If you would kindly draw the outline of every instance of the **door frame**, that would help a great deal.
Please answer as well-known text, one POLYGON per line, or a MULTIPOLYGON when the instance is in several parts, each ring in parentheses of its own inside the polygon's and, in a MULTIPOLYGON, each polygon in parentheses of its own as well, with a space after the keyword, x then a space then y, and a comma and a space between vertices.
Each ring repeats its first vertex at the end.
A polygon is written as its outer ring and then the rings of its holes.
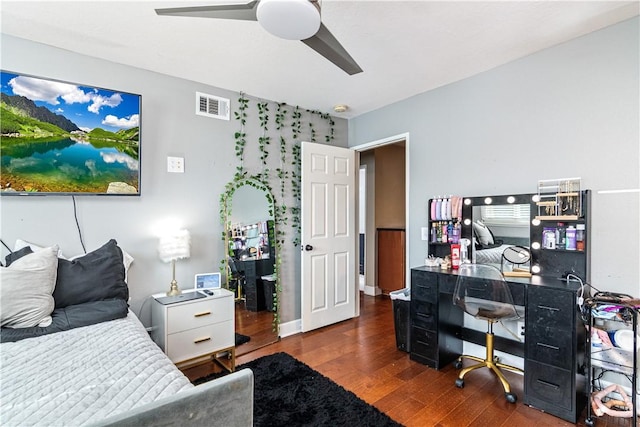
MULTIPOLYGON (((388 137, 349 147, 359 153, 383 146, 405 141, 405 227, 406 231, 405 248, 405 258, 407 267, 405 273, 405 282, 408 286, 410 282, 410 267, 408 269, 410 257, 410 235, 409 231, 410 219, 409 199, 410 189, 410 157, 409 159, 410 136, 410 132, 406 132, 388 137)), ((372 257, 369 257, 366 251, 366 242, 365 245, 365 266, 368 260, 375 260, 377 254, 374 253, 372 257)), ((356 235, 356 247, 357 255, 359 252, 359 237, 356 235)), ((358 154, 357 159, 358 163, 357 166, 359 171, 360 165, 360 157, 358 154)), ((380 292, 376 285, 375 289, 376 295, 380 292)), ((367 282, 366 272, 365 268, 365 279, 367 282)), ((357 191, 359 191, 359 185, 357 185, 357 191)), ((367 239, 365 234, 365 240, 367 239)))

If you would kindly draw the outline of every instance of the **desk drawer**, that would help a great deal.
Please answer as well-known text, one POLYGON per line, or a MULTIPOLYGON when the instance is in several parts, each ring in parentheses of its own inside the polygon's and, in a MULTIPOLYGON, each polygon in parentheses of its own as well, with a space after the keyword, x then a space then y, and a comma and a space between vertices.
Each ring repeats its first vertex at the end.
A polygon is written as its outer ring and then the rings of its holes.
POLYGON ((410 311, 411 325, 416 326, 429 330, 434 331, 438 330, 438 316, 437 318, 438 310, 438 305, 434 302, 426 302, 413 299, 413 294, 410 304, 411 313, 410 311))
POLYGON ((527 329, 527 333, 525 341, 525 357, 533 360, 569 370, 571 370, 573 365, 574 346, 575 344, 572 338, 572 331, 563 329, 547 328, 538 327, 527 329))
POLYGON ((423 357, 434 361, 438 359, 438 333, 434 331, 429 331, 421 328, 413 327, 411 329, 411 353, 416 353, 423 357))
MULTIPOLYGON (((554 407, 567 411, 572 411, 574 405, 573 401, 574 391, 572 385, 572 376, 571 371, 566 370, 535 362, 529 360, 525 360, 525 389, 526 403, 542 409, 554 407)), ((550 408, 548 412, 554 413, 550 408)))
POLYGON ((568 330, 574 329, 574 321, 576 313, 575 298, 575 293, 568 291, 531 286, 528 291, 527 316, 527 328, 550 328, 568 330))
POLYGON ((439 274, 439 293, 452 294, 454 293, 458 277, 457 275, 445 274, 439 274))
POLYGON ((423 282, 418 284, 414 283, 412 284, 411 293, 411 298, 420 301, 426 301, 434 303, 438 303, 438 289, 437 284, 425 283, 423 282))
POLYGON ((196 302, 188 302, 183 304, 167 306, 167 334, 171 334, 182 331, 216 323, 234 318, 234 309, 233 302, 230 296, 219 298, 206 298, 196 302))

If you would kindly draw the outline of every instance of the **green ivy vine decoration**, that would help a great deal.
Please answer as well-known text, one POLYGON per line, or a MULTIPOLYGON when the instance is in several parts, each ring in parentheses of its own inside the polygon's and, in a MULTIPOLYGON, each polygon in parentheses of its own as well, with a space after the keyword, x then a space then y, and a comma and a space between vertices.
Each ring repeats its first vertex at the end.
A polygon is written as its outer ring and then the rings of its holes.
MULTIPOLYGON (((278 333, 280 320, 279 305, 279 295, 282 290, 281 277, 282 266, 281 250, 285 242, 285 225, 290 225, 295 232, 291 242, 296 246, 300 245, 301 227, 300 217, 301 183, 301 147, 300 140, 308 138, 309 142, 316 142, 318 138, 316 126, 313 120, 317 117, 325 121, 329 126, 324 138, 326 143, 332 143, 335 138, 335 122, 329 114, 314 110, 302 110, 297 106, 292 108, 285 103, 276 103, 274 117, 275 129, 278 133, 279 145, 279 166, 276 170, 276 177, 280 182, 279 189, 280 205, 276 203, 275 194, 269 183, 276 178, 271 176, 268 166, 269 148, 272 138, 269 134, 270 109, 268 102, 256 101, 258 113, 257 118, 260 129, 260 134, 257 139, 249 139, 257 142, 260 158, 261 172, 250 175, 244 164, 247 141, 246 127, 251 100, 241 91, 234 116, 241 128, 234 134, 236 156, 239 162, 232 182, 228 183, 220 199, 220 218, 225 230, 230 229, 231 199, 236 190, 243 185, 250 185, 264 192, 269 202, 269 214, 274 218, 275 224, 269 237, 276 250, 274 270, 276 281, 274 296, 274 307, 273 330, 278 333), (286 206, 287 194, 287 183, 290 183, 290 190, 295 206, 286 206), (308 130, 308 135, 303 135, 303 129, 308 130), (303 111, 305 114, 305 122, 303 127, 303 111)), ((225 253, 230 251, 228 234, 224 230, 221 237, 225 243, 225 253)), ((227 256, 221 263, 221 271, 227 272, 227 256)))
POLYGON ((257 104, 258 110, 258 115, 260 126, 262 129, 262 135, 258 139, 258 143, 260 154, 260 159, 262 164, 263 170, 263 174, 265 175, 265 179, 267 179, 269 171, 267 167, 267 159, 269 154, 266 148, 270 143, 271 139, 267 134, 268 130, 269 113, 268 102, 262 102, 257 104))
POLYGON ((236 169, 235 179, 239 179, 245 176, 247 174, 244 170, 244 150, 246 143, 246 137, 245 128, 247 115, 246 111, 249 105, 249 101, 245 96, 245 94, 241 92, 238 101, 238 111, 234 112, 235 119, 241 122, 241 129, 234 134, 235 144, 235 153, 240 161, 240 165, 236 169))
MULTIPOLYGON (((285 201, 286 189, 286 182, 289 174, 285 167, 286 163, 286 157, 287 149, 286 140, 283 134, 283 128, 286 122, 286 117, 288 110, 284 109, 286 105, 285 103, 278 103, 275 117, 276 129, 280 134, 280 151, 279 166, 276 170, 278 178, 280 182, 280 196, 282 201, 285 201)), ((275 208, 277 209, 283 225, 287 225, 287 206, 283 203, 275 208)), ((283 231, 280 237, 283 237, 284 233, 283 231)))

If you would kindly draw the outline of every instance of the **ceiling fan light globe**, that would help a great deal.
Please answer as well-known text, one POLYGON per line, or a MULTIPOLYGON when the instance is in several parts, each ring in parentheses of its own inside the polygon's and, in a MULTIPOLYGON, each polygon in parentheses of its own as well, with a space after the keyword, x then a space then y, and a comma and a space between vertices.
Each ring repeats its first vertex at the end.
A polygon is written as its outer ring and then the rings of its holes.
POLYGON ((316 34, 319 30, 321 21, 319 9, 314 4, 307 0, 261 0, 257 7, 256 15, 258 21, 265 30, 274 35, 281 38, 291 40, 304 40, 309 38, 316 34))

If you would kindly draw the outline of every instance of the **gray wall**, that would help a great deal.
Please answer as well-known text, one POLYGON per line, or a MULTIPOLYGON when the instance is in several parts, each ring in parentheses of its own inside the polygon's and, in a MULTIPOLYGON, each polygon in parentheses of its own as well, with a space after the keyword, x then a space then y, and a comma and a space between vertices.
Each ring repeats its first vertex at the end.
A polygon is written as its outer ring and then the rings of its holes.
MULTIPOLYGON (((232 111, 236 109, 237 93, 114 63, 35 43, 2 34, 1 69, 87 85, 125 91, 142 95, 141 133, 141 197, 76 197, 79 223, 88 252, 113 238, 136 259, 128 274, 132 308, 146 324, 149 319, 149 304, 141 305, 149 295, 167 290, 171 279, 170 265, 162 263, 157 256, 158 229, 164 221, 175 220, 191 231, 192 239, 192 258, 177 261, 176 272, 179 285, 184 288, 193 287, 193 274, 217 270, 224 255, 219 210, 219 199, 226 183, 231 180, 239 163, 235 155, 234 133, 240 128, 237 120, 223 121, 195 115, 195 91, 232 99, 232 111), (185 174, 171 174, 166 171, 166 156, 185 157, 185 174)), ((11 247, 17 237, 41 245, 59 244, 66 256, 82 254, 82 249, 74 221, 72 200, 69 196, 0 197, 1 237, 11 247)), ((288 243, 283 250, 283 289, 281 318, 285 322, 300 318, 300 294, 299 249, 288 243)), ((257 140, 262 134, 258 125, 255 98, 251 101, 247 126, 247 153, 244 165, 250 174, 261 173, 257 140)), ((346 146, 347 121, 335 118, 336 145, 346 146)), ((274 141, 269 166, 272 170, 279 166, 278 145, 274 141)), ((323 143, 326 131, 319 122, 316 126, 318 142, 323 143)), ((294 232, 289 229, 285 237, 290 242, 294 232)), ((278 180, 271 185, 276 191, 281 187, 278 180)), ((270 106, 272 121, 275 111, 273 102, 270 106)), ((302 139, 309 139, 303 132, 302 139)))
POLYGON ((639 116, 639 21, 638 17, 545 50, 464 80, 422 94, 349 120, 349 146, 355 146, 410 132, 410 182, 408 238, 409 242, 409 266, 423 265, 427 244, 420 240, 420 227, 427 225, 427 201, 437 194, 477 195, 537 192, 537 180, 581 176, 583 187, 594 191, 592 202, 592 284, 600 288, 640 295, 640 270, 638 259, 640 252, 640 193, 598 194, 599 190, 636 188, 640 187, 639 116))

